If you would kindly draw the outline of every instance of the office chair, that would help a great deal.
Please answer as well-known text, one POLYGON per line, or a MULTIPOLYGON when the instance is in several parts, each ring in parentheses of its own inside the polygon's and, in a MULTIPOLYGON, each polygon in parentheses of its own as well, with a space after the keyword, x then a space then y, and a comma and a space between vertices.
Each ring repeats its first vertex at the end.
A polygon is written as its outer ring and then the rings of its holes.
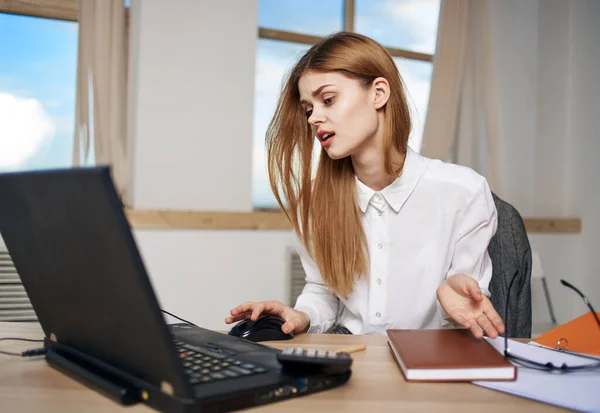
POLYGON ((492 194, 498 214, 498 225, 496 233, 489 243, 488 250, 493 268, 489 288, 491 295, 491 301, 498 314, 506 321, 505 311, 509 285, 516 272, 516 279, 511 291, 508 306, 509 319, 505 329, 509 337, 518 338, 531 338, 532 320, 531 285, 532 259, 531 248, 523 220, 520 214, 513 206, 492 194))
MULTIPOLYGON (((532 307, 535 307, 536 297, 536 286, 535 281, 542 285, 541 286, 545 302, 546 311, 548 311, 549 321, 544 321, 536 320, 535 313, 532 317, 532 338, 535 338, 545 332, 555 328, 558 324, 554 310, 550 292, 548 286, 547 278, 544 271, 539 253, 532 251, 532 272, 531 276, 532 288, 532 307)), ((533 308, 532 313, 535 309, 537 308, 533 308)))

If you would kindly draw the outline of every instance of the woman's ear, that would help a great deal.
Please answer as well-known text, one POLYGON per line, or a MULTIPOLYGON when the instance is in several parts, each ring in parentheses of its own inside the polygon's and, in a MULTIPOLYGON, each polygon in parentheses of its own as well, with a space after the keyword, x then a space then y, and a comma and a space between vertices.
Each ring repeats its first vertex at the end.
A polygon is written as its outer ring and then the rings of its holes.
POLYGON ((382 77, 378 77, 373 81, 372 86, 374 93, 374 99, 373 101, 375 109, 379 109, 383 107, 388 102, 390 95, 390 89, 388 81, 382 77))

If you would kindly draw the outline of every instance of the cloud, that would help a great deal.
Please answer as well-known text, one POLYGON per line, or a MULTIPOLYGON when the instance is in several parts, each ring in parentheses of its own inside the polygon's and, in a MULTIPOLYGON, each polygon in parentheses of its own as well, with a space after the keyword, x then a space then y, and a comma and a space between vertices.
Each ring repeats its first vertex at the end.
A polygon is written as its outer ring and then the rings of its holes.
POLYGON ((259 94, 264 94, 270 96, 277 95, 280 89, 282 81, 288 69, 286 63, 279 59, 259 56, 257 60, 256 92, 259 94))
POLYGON ((422 51, 430 53, 435 49, 435 37, 438 27, 440 0, 416 0, 399 2, 396 0, 389 0, 384 7, 385 12, 389 12, 389 14, 401 24, 407 25, 413 37, 413 42, 410 46, 410 50, 422 51))
POLYGON ((39 101, 35 99, 23 98, 12 94, 0 93, 0 168, 13 168, 17 167, 34 155, 43 142, 54 137, 56 128, 53 119, 48 115, 39 101))
POLYGON ((253 144, 255 149, 264 148, 264 139, 267 126, 274 112, 282 78, 285 72, 285 65, 275 60, 262 58, 259 56, 257 60, 257 73, 255 82, 254 113, 254 133, 253 144))
POLYGON ((422 140, 422 135, 425 122, 430 91, 430 84, 431 68, 427 69, 427 76, 423 76, 421 72, 426 68, 421 65, 431 65, 427 63, 413 62, 399 58, 394 58, 406 87, 406 92, 412 123, 412 132, 409 141, 409 145, 416 151, 420 151, 422 140))
POLYGON ((289 47, 283 47, 279 44, 264 40, 259 42, 259 50, 257 55, 255 89, 254 128, 254 147, 257 149, 264 147, 264 139, 267 126, 273 115, 276 108, 277 101, 284 78, 297 60, 300 54, 309 48, 309 46, 303 45, 290 44, 289 47))

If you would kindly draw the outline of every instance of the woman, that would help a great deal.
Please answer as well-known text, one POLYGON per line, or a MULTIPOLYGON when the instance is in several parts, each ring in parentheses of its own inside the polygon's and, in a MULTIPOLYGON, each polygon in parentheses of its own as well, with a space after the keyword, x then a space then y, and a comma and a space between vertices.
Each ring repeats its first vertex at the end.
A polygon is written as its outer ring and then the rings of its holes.
POLYGON ((452 321, 471 330, 478 339, 485 333, 491 337, 504 333, 504 325, 487 296, 492 269, 486 247, 497 229, 496 211, 487 181, 471 169, 425 158, 410 149, 407 145, 411 123, 402 81, 392 58, 380 44, 364 36, 352 33, 337 33, 314 45, 296 64, 283 87, 276 111, 267 131, 268 167, 271 186, 279 203, 293 224, 300 244, 298 249, 307 275, 307 283, 294 308, 275 301, 245 303, 233 309, 225 321, 230 323, 249 318, 256 320, 261 313, 276 314, 284 319, 283 332, 326 332, 337 324, 355 334, 385 334, 386 328, 440 328, 452 321), (311 165, 314 138, 323 148, 314 180, 311 165))

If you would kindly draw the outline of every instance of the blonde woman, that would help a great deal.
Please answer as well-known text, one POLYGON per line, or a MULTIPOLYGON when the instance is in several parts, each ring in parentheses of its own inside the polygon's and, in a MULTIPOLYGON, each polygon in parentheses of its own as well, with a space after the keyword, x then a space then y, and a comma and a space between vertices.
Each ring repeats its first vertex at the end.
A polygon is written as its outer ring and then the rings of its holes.
POLYGON ((354 334, 384 334, 387 328, 439 328, 451 322, 469 328, 478 339, 484 334, 494 337, 504 332, 504 324, 488 298, 492 268, 487 248, 497 226, 496 211, 490 190, 484 178, 468 168, 425 158, 407 146, 411 123, 403 83, 392 58, 382 46, 368 37, 352 33, 339 33, 326 38, 301 57, 287 78, 266 135, 270 184, 278 201, 294 225, 307 283, 293 308, 276 301, 245 303, 232 309, 226 323, 247 319, 256 320, 262 313, 278 315, 284 319, 283 332, 328 332, 335 324, 354 334), (322 150, 315 178, 310 174, 314 139, 320 142, 322 150))

